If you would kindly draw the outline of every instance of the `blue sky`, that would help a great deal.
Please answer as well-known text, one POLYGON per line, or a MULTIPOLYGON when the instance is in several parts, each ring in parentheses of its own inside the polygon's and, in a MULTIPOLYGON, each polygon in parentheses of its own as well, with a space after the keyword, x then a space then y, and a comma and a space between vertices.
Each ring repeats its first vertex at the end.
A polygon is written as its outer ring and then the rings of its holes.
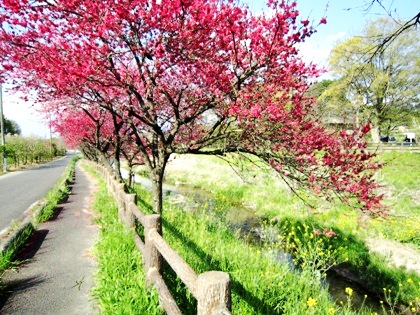
MULTIPOLYGON (((374 20, 387 14, 376 2, 368 13, 365 6, 373 1, 369 0, 297 0, 297 6, 301 14, 302 19, 310 18, 308 20, 318 22, 323 16, 327 16, 327 25, 320 25, 316 34, 315 34, 302 45, 301 52, 306 61, 313 61, 326 67, 329 53, 331 49, 337 41, 356 35, 360 34, 365 24, 369 20, 374 20)), ((45 138, 49 138, 49 131, 46 125, 40 122, 40 119, 33 107, 29 103, 25 103, 14 96, 3 93, 4 112, 6 117, 16 121, 20 126, 24 135, 27 136, 32 134, 45 138)), ((411 18, 420 11, 420 0, 383 0, 384 7, 397 16, 404 20, 411 18)), ((242 0, 242 2, 247 3, 254 12, 259 12, 264 11, 266 0, 242 0)))
MULTIPOLYGON (((420 0, 382 0, 383 9, 376 1, 367 13, 366 9, 373 0, 296 0, 298 9, 302 20, 308 18, 316 24, 323 16, 327 16, 327 24, 318 26, 316 33, 301 47, 302 54, 307 61, 313 61, 327 67, 327 60, 329 53, 336 42, 360 34, 367 21, 376 19, 387 15, 386 10, 392 13, 393 17, 398 17, 403 20, 408 20, 417 14, 420 10, 420 0)), ((266 1, 264 0, 243 0, 243 2, 249 5, 251 10, 258 12, 264 10, 266 1)))

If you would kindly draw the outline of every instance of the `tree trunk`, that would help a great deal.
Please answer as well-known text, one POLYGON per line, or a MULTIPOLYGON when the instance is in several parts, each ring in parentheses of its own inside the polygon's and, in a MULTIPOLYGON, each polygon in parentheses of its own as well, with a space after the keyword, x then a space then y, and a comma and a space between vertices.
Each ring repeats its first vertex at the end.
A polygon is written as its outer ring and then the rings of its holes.
POLYGON ((96 158, 99 164, 103 165, 108 171, 111 175, 113 173, 113 169, 108 159, 103 152, 102 152, 96 148, 94 148, 96 152, 95 151, 96 157, 96 158))
POLYGON ((119 134, 120 130, 121 130, 122 124, 117 122, 117 117, 111 112, 113 114, 112 116, 114 127, 114 133, 115 137, 114 146, 115 146, 114 151, 114 155, 115 167, 114 172, 118 181, 123 183, 123 179, 121 173, 121 165, 120 161, 121 151, 121 138, 119 134))
POLYGON ((378 100, 376 102, 377 105, 372 109, 370 120, 371 128, 371 135, 372 141, 373 143, 378 144, 380 143, 380 127, 379 129, 380 123, 379 116, 380 114, 378 109, 381 102, 382 101, 378 100))
POLYGON ((123 179, 121 173, 121 167, 120 160, 119 156, 116 156, 115 154, 114 159, 114 170, 113 170, 116 177, 117 181, 122 182, 123 182, 123 179))
POLYGON ((372 142, 376 144, 380 142, 379 128, 376 126, 372 126, 371 132, 372 142))
POLYGON ((129 168, 128 181, 128 187, 132 187, 133 183, 134 174, 133 169, 133 168, 130 164, 129 168))
POLYGON ((152 170, 151 174, 152 186, 153 211, 157 214, 162 214, 163 204, 163 177, 164 173, 165 165, 163 167, 159 167, 152 170))

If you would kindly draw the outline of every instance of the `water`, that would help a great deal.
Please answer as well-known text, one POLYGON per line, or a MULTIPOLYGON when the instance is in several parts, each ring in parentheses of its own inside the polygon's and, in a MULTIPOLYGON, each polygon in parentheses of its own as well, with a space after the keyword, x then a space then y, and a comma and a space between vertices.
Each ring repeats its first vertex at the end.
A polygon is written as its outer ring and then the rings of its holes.
POLYGON ((351 298, 351 302, 355 310, 360 309, 364 305, 370 308, 374 312, 379 314, 383 314, 381 306, 377 296, 376 296, 358 283, 347 278, 334 271, 329 271, 327 274, 326 281, 328 284, 328 290, 330 294, 333 298, 337 305, 341 302, 345 304, 347 303, 348 296, 345 292, 346 288, 351 288, 353 291, 351 298))

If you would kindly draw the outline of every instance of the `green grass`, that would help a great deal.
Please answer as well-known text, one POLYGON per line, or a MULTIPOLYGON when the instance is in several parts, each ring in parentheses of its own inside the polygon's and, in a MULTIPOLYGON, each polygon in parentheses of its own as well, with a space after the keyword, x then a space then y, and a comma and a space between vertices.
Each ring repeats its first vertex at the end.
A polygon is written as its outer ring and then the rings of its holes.
POLYGON ((371 291, 382 295, 384 287, 394 293, 389 295, 399 302, 408 305, 416 301, 420 293, 420 288, 415 284, 420 284, 420 276, 413 272, 409 272, 403 269, 390 266, 383 257, 370 252, 364 242, 351 233, 337 229, 333 229, 333 236, 326 236, 330 230, 319 224, 314 224, 310 218, 304 220, 286 219, 275 223, 280 240, 276 245, 281 248, 285 248, 294 254, 296 264, 303 269, 308 269, 314 271, 313 264, 319 270, 326 269, 323 264, 327 263, 327 267, 337 265, 349 271, 358 278, 360 282, 366 284, 371 291), (415 285, 408 285, 412 280, 415 285), (398 291, 398 297, 395 295, 398 291))
POLYGON ((420 154, 416 153, 406 153, 393 152, 381 154, 381 160, 385 163, 385 167, 379 172, 378 177, 384 186, 385 203, 389 207, 391 215, 387 222, 373 222, 372 226, 378 234, 382 235, 387 238, 397 240, 404 243, 410 243, 420 249, 420 213, 420 154))
POLYGON ((420 154, 415 153, 388 152, 390 153, 384 153, 381 155, 381 159, 385 164, 385 168, 381 172, 382 177, 389 185, 393 185, 397 190, 412 189, 417 189, 420 185, 420 154))
MULTIPOLYGON (((165 203, 163 214, 163 233, 166 240, 187 262, 198 274, 204 272, 212 270, 219 270, 229 273, 232 283, 232 314, 328 314, 329 309, 336 309, 338 314, 369 314, 365 309, 354 312, 346 308, 339 309, 329 297, 328 291, 315 274, 302 270, 293 270, 288 263, 276 263, 268 253, 257 247, 247 245, 239 240, 237 236, 230 231, 227 226, 210 215, 206 215, 202 213, 188 213, 172 204, 165 203), (316 300, 316 305, 312 306, 307 305, 310 299, 316 300)), ((165 268, 166 281, 171 284, 172 291, 184 314, 196 314, 196 308, 195 301, 188 294, 180 281, 165 268)), ((147 191, 136 185, 136 192, 144 198, 141 203, 146 204, 150 203, 150 198, 147 191)))
POLYGON ((244 181, 240 179, 230 167, 214 157, 178 157, 168 165, 166 180, 173 183, 179 182, 212 192, 215 202, 214 211, 221 213, 238 204, 250 205, 261 218, 280 222, 288 219, 294 221, 296 225, 305 222, 320 229, 331 229, 345 237, 335 244, 336 248, 345 247, 345 257, 337 257, 343 266, 355 274, 361 281, 385 300, 389 300, 391 304, 399 302, 407 304, 414 301, 420 295, 418 286, 408 285, 410 278, 416 284, 420 283, 420 278, 415 273, 391 266, 386 262, 384 257, 370 253, 364 241, 366 237, 384 237, 419 246, 420 224, 419 207, 415 197, 419 186, 419 155, 410 153, 393 153, 380 156, 387 164, 378 176, 384 186, 386 204, 390 206, 391 215, 387 220, 361 218, 359 213, 338 203, 328 203, 321 199, 316 200, 313 196, 306 195, 316 207, 312 210, 287 190, 283 184, 277 181, 273 173, 253 168, 244 168, 244 181), (401 198, 401 190, 409 193, 399 202, 393 202, 397 192, 401 198), (383 287, 392 292, 388 297, 383 295, 383 287))
MULTIPOLYGON (((192 158, 178 156, 167 168, 166 181, 205 190, 213 195, 215 201, 212 209, 217 215, 204 211, 186 212, 172 204, 164 203, 163 226, 164 237, 197 273, 213 270, 227 271, 232 279, 232 306, 234 314, 372 314, 366 308, 363 297, 360 305, 352 311, 351 306, 356 298, 353 289, 348 287, 341 302, 335 304, 330 297, 322 276, 316 270, 306 267, 311 262, 324 259, 328 266, 338 263, 357 276, 367 286, 378 294, 383 303, 378 313, 385 314, 402 314, 405 310, 400 305, 410 308, 419 307, 419 277, 415 274, 389 265, 382 256, 370 253, 364 242, 365 237, 378 235, 391 237, 385 233, 390 226, 389 221, 367 220, 358 221, 359 213, 337 203, 327 203, 323 200, 316 200, 314 196, 304 195, 316 205, 315 209, 310 209, 269 171, 262 171, 251 162, 243 166, 243 179, 239 178, 231 167, 213 157, 192 158), (229 230, 221 218, 230 208, 242 204, 249 205, 264 220, 280 225, 289 219, 288 228, 303 231, 300 235, 295 234, 302 244, 300 252, 292 251, 297 269, 290 268, 289 264, 274 262, 271 255, 278 247, 283 248, 284 242, 273 243, 266 247, 247 245, 229 230), (305 224, 315 230, 333 230, 338 236, 331 239, 325 237, 322 244, 312 243, 310 230, 305 230, 305 224), (312 250, 312 256, 306 257, 308 250, 312 250), (324 258, 329 255, 331 260, 324 258)), ((164 276, 184 314, 195 314, 196 302, 169 268, 164 266, 164 276)), ((402 216, 416 217, 416 207, 395 208, 392 219, 399 224, 402 216)), ((150 194, 137 186, 138 205, 150 212, 150 194)), ((276 234, 287 234, 287 229, 283 224, 276 234)), ((390 179, 383 175, 385 186, 390 187, 390 179)), ((404 237, 409 241, 415 239, 415 235, 404 237)), ((407 162, 399 167, 407 168, 407 162)), ((410 161, 413 157, 403 157, 410 161)), ((297 242, 294 236, 290 241, 297 242)), ((401 177, 401 182, 408 179, 401 177)))
POLYGON ((14 262, 14 259, 18 251, 30 236, 34 230, 34 227, 31 225, 27 225, 22 231, 12 242, 9 248, 8 248, 3 252, 0 253, 0 279, 1 281, 1 276, 4 270, 18 263, 19 262, 14 262))
POLYGON ((298 219, 304 219, 309 216, 316 222, 322 223, 327 226, 333 226, 342 230, 350 231, 362 238, 376 235, 406 243, 410 243, 420 248, 420 216, 420 153, 385 153, 380 156, 381 161, 386 164, 377 176, 382 187, 379 192, 384 195, 384 204, 388 207, 390 215, 387 220, 364 218, 360 221, 361 217, 359 213, 338 202, 327 202, 323 199, 302 190, 300 195, 315 207, 309 207, 290 191, 290 189, 269 170, 260 170, 257 163, 246 162, 235 169, 242 174, 243 180, 239 177, 232 167, 220 159, 210 156, 178 156, 168 164, 165 178, 168 183, 181 183, 211 192, 214 198, 219 210, 228 209, 235 205, 241 204, 252 208, 260 217, 270 219, 274 218, 291 217, 298 219))
POLYGON ((135 245, 133 237, 133 231, 127 229, 118 219, 116 203, 108 193, 104 183, 101 181, 94 200, 93 209, 100 215, 97 220, 100 230, 99 239, 95 247, 95 253, 98 263, 98 268, 95 278, 96 285, 93 291, 94 296, 97 300, 101 309, 101 314, 163 314, 159 305, 157 293, 153 290, 148 290, 145 286, 145 275, 143 269, 141 255, 135 245))

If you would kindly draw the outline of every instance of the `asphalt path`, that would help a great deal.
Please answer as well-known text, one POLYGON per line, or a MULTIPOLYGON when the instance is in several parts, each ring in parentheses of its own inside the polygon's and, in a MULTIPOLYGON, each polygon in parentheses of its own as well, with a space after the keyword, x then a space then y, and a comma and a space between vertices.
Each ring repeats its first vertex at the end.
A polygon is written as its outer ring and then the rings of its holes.
POLYGON ((13 172, 0 176, 0 232, 9 227, 13 220, 17 220, 21 219, 24 213, 31 205, 45 197, 49 190, 52 189, 64 172, 70 161, 74 156, 70 154, 58 160, 30 169, 13 172))
POLYGON ((59 204, 54 215, 49 221, 41 223, 18 255, 17 260, 23 262, 17 267, 6 270, 1 280, 0 291, 0 314, 39 315, 83 315, 98 314, 99 310, 91 293, 94 282, 93 275, 96 269, 96 264, 92 250, 98 235, 98 227, 94 222, 95 214, 90 207, 95 188, 96 182, 89 174, 78 165, 76 165, 75 174, 75 183, 70 186, 71 193, 67 200, 59 204))

